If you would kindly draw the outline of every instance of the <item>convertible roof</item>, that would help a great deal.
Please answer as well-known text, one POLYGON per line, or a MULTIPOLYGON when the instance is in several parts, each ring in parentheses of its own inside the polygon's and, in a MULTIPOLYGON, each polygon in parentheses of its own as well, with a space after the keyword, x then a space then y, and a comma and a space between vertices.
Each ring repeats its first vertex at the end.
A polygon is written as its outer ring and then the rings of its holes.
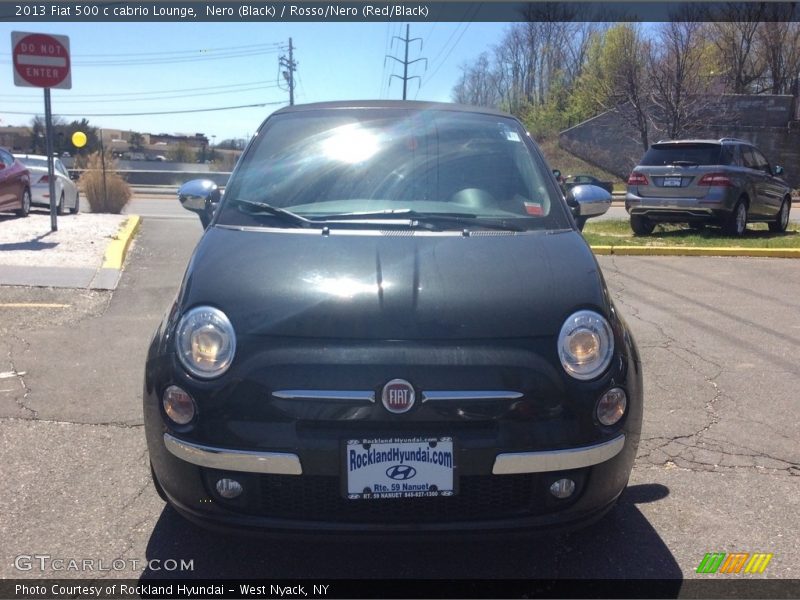
POLYGON ((327 109, 359 109, 363 108, 374 109, 404 109, 421 111, 428 110, 440 110, 494 115, 498 116, 509 117, 508 113, 489 108, 449 103, 417 101, 387 100, 358 100, 356 101, 344 101, 313 103, 290 106, 280 109, 272 114, 277 114, 327 109))

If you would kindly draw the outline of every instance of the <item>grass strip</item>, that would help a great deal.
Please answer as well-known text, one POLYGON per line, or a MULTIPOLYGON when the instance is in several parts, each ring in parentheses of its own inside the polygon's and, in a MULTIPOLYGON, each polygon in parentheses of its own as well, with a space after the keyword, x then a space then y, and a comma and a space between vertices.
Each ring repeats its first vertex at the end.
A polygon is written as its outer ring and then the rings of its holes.
POLYGON ((658 224, 652 234, 647 236, 633 236, 628 220, 608 220, 594 221, 590 220, 585 226, 583 234, 588 243, 593 246, 689 247, 742 248, 800 248, 800 223, 791 222, 785 233, 771 233, 766 224, 751 224, 741 237, 725 236, 719 228, 707 227, 697 230, 681 224, 658 224))

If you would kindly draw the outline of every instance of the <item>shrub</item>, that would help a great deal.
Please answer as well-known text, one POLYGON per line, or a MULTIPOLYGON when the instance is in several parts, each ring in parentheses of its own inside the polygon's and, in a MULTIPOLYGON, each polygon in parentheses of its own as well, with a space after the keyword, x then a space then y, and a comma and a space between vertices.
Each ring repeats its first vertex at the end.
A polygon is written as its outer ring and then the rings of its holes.
POLYGON ((105 176, 100 153, 98 152, 89 156, 86 166, 86 170, 79 179, 79 185, 82 192, 88 201, 93 213, 108 213, 119 214, 131 198, 131 190, 127 183, 115 170, 115 163, 107 152, 105 160, 105 176))

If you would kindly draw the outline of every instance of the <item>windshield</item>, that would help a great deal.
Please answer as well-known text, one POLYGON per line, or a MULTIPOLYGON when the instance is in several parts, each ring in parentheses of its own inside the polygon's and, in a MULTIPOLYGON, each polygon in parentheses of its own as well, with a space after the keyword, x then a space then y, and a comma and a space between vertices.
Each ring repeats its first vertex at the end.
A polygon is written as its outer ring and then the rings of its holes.
POLYGON ((689 163, 696 165, 714 165, 729 164, 730 160, 726 153, 721 152, 722 146, 718 144, 683 144, 653 145, 645 154, 640 163, 643 166, 664 166, 676 164, 689 163))
POLYGON ((526 143, 526 134, 514 120, 500 116, 442 110, 340 109, 320 110, 277 115, 269 119, 239 164, 228 185, 218 223, 240 225, 277 224, 276 213, 258 208, 265 203, 311 220, 332 224, 338 219, 379 219, 457 217, 450 221, 438 220, 437 227, 462 227, 467 219, 477 226, 490 222, 513 222, 516 229, 566 228, 570 226, 555 187, 550 181, 548 168, 526 143))
POLYGON ((29 167, 47 167, 47 159, 45 158, 28 157, 15 155, 17 159, 25 165, 29 167))

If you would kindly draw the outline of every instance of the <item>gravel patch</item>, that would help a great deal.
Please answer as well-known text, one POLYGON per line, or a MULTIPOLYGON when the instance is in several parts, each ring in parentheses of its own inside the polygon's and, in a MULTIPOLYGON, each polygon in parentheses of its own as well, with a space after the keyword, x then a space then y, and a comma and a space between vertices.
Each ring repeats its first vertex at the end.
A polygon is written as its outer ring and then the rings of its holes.
POLYGON ((100 268, 106 247, 115 236, 128 217, 124 215, 96 214, 83 213, 58 217, 58 231, 50 232, 50 215, 45 213, 32 213, 26 218, 0 216, 0 265, 94 268, 100 268))

